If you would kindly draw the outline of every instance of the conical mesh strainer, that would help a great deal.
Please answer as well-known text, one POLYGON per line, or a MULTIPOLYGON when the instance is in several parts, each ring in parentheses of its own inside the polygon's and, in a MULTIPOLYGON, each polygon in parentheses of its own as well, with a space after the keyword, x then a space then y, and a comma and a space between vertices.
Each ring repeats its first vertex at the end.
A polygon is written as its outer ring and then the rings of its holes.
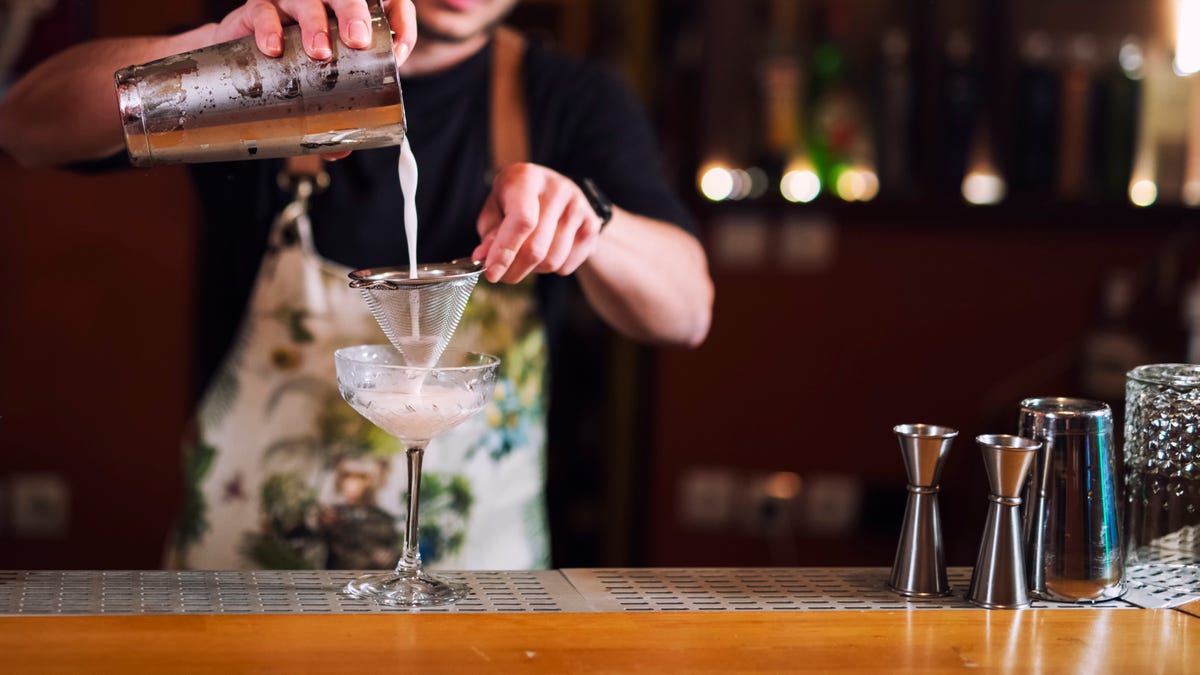
POLYGON ((394 347, 402 353, 409 364, 424 367, 433 367, 452 338, 483 268, 482 263, 465 260, 455 260, 447 263, 418 265, 416 277, 411 277, 408 266, 358 270, 350 274, 352 288, 359 289, 375 319, 394 347))

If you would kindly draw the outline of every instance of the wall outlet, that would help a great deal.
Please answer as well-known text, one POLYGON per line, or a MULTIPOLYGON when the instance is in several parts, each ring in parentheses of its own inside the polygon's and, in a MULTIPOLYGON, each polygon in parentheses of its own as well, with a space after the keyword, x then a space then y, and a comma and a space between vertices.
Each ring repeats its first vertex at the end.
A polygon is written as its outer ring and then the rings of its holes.
POLYGON ((684 472, 679 480, 677 512, 681 524, 690 529, 705 530, 718 530, 727 526, 732 517, 738 502, 738 481, 733 472, 727 468, 705 467, 695 467, 684 472))
POLYGON ((750 534, 764 536, 790 536, 796 530, 799 502, 798 498, 802 491, 802 480, 799 474, 789 471, 780 471, 752 476, 746 483, 743 502, 739 506, 742 529, 750 534))
POLYGON ((770 229, 766 221, 758 216, 746 214, 724 216, 715 222, 713 230, 713 243, 710 249, 716 268, 733 271, 750 271, 762 269, 767 260, 770 248, 770 229))
POLYGON ((801 519, 802 529, 807 533, 822 536, 843 536, 852 532, 858 523, 863 501, 863 485, 861 479, 855 476, 846 474, 810 474, 805 476, 804 488, 800 495, 802 515, 801 519))
POLYGON ((9 532, 13 537, 26 538, 52 539, 65 537, 69 529, 70 511, 69 486, 61 475, 52 473, 15 473, 10 475, 8 482, 9 532))
POLYGON ((781 270, 800 273, 817 273, 827 271, 835 261, 837 233, 834 224, 827 218, 819 217, 790 218, 781 225, 776 250, 778 265, 781 270))

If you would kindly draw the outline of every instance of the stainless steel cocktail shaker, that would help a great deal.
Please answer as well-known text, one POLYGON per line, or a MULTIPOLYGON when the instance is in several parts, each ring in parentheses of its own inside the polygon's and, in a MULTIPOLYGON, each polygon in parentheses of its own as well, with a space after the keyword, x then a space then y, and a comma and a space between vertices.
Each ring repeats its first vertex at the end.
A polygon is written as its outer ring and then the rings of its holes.
POLYGON ((1116 448, 1114 443, 1112 412, 1105 403, 1073 398, 1033 398, 1022 401, 1018 435, 1043 442, 1025 490, 1023 533, 1028 581, 1034 597, 1067 602, 1095 602, 1120 597, 1126 590, 1122 530, 1119 509, 1116 448))
MULTIPOLYGON (((281 57, 269 57, 259 51, 252 36, 118 70, 115 77, 122 126, 130 160, 135 166, 285 157, 400 145, 405 135, 405 117, 393 46, 393 36, 379 0, 370 1, 372 43, 368 49, 349 49, 337 39, 331 40, 332 59, 315 62, 303 51, 298 25, 284 28, 281 57)), ((336 20, 330 17, 330 35, 337 36, 336 20)))

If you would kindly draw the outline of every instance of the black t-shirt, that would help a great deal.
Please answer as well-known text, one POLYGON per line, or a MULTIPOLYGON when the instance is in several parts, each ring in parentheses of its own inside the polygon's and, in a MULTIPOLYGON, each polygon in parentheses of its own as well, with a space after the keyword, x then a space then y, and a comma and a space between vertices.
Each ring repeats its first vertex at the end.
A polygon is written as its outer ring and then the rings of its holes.
MULTIPOLYGON (((693 222, 662 179, 654 136, 642 111, 613 74, 599 66, 561 56, 532 43, 525 54, 523 69, 529 118, 530 160, 569 176, 592 178, 617 206, 638 214, 669 222, 694 232, 693 222)), ((442 74, 402 80, 410 141, 420 171, 417 204, 420 226, 418 260, 435 262, 468 256, 478 243, 475 223, 490 189, 491 154, 490 104, 491 46, 442 74)), ((283 161, 260 160, 234 163, 194 165, 193 171, 203 206, 200 251, 200 383, 202 387, 213 374, 236 332, 265 248, 270 222, 288 199, 275 183, 283 161)), ((332 180, 329 189, 312 200, 314 242, 322 256, 353 268, 408 264, 401 195, 397 175, 398 148, 361 151, 326 166, 332 180)), ((579 300, 572 279, 545 274, 538 279, 539 308, 546 324, 552 354, 568 304, 579 300)))

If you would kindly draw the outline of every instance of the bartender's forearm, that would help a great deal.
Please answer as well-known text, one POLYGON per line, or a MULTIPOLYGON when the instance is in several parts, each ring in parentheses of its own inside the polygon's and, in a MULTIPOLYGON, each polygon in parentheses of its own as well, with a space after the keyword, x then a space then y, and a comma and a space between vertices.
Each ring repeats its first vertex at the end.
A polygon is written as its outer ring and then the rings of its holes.
POLYGON ((37 66, 14 85, 0 101, 0 148, 24 166, 51 166, 109 156, 124 147, 113 77, 116 70, 129 65, 142 63, 211 44, 215 25, 209 24, 178 35, 161 37, 141 37, 95 40, 65 50, 37 66))
POLYGON ((617 208, 611 221, 600 236, 600 240, 585 264, 577 272, 584 293, 597 313, 621 333, 642 341, 697 347, 707 336, 711 319, 714 290, 703 248, 692 235, 671 224, 636 215, 617 208))

